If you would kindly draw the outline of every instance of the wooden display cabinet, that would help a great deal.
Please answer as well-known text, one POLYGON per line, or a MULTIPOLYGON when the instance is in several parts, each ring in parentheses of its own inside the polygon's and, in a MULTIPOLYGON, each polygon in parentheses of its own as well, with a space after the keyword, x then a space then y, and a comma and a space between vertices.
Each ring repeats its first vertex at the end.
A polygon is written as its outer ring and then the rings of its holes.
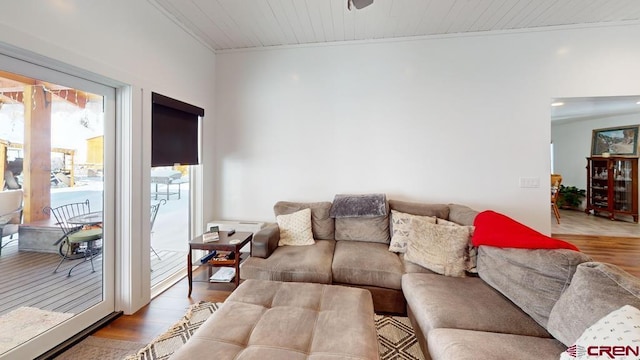
POLYGON ((585 211, 588 214, 592 213, 595 215, 606 213, 611 220, 615 220, 617 215, 622 215, 631 216, 634 222, 638 223, 638 157, 611 157, 591 157, 587 158, 587 205, 585 211))

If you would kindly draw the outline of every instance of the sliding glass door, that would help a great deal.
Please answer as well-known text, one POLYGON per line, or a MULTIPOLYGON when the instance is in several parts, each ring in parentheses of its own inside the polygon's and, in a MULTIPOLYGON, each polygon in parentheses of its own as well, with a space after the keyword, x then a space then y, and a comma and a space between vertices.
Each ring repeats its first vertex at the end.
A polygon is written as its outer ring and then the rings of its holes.
POLYGON ((0 55, 0 165, 4 187, 0 193, 0 201, 17 193, 23 203, 19 216, 3 217, 0 213, 0 227, 9 229, 7 222, 16 221, 15 233, 2 238, 2 250, 0 254, 0 272, 2 276, 0 299, 0 313, 6 321, 0 321, 3 342, 0 346, 0 357, 32 359, 91 325, 114 311, 115 245, 115 145, 116 141, 115 88, 0 55))

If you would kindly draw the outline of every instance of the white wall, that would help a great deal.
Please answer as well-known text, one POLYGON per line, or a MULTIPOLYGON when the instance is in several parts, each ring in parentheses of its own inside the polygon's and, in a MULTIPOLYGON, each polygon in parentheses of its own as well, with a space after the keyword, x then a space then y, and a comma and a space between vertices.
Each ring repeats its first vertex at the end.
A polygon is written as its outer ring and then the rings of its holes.
POLYGON ((336 193, 384 192, 391 198, 430 202, 453 202, 467 204, 479 210, 492 209, 503 212, 544 232, 550 232, 549 185, 550 99, 560 97, 635 94, 640 92, 640 67, 639 26, 629 26, 436 38, 389 42, 352 43, 348 45, 291 47, 218 53, 216 59, 216 202, 216 213, 221 219, 273 220, 272 207, 277 200, 330 201, 336 193), (535 189, 519 188, 519 177, 538 177, 542 187, 535 189))
MULTIPOLYGON (((26 50, 85 71, 97 74, 121 84, 132 87, 132 108, 128 110, 133 117, 133 141, 130 160, 133 174, 131 201, 133 207, 129 227, 124 231, 130 231, 134 240, 131 261, 137 267, 129 279, 126 273, 122 278, 133 293, 134 303, 124 311, 134 311, 147 302, 149 295, 148 264, 144 258, 148 258, 148 243, 145 254, 141 239, 149 239, 148 233, 141 224, 148 224, 148 217, 142 209, 148 209, 149 199, 149 177, 148 170, 150 166, 150 128, 151 90, 205 108, 204 136, 210 139, 213 128, 214 80, 215 54, 195 40, 147 1, 113 0, 103 1, 44 0, 4 1, 0 15, 0 43, 4 43, 3 48, 14 47, 26 50)), ((202 162, 213 163, 212 142, 205 142, 202 162)), ((211 166, 204 166, 204 183, 212 183, 213 170, 211 166)), ((205 202, 204 215, 207 219, 213 217, 210 202, 205 202)), ((212 187, 205 187, 203 197, 213 197, 212 187)))
POLYGON ((607 117, 603 117, 567 122, 551 123, 551 138, 554 144, 554 154, 555 172, 563 175, 563 184, 567 186, 575 186, 582 189, 586 189, 587 184, 586 159, 591 153, 591 144, 592 130, 613 127, 640 124, 640 113, 623 115, 607 117))

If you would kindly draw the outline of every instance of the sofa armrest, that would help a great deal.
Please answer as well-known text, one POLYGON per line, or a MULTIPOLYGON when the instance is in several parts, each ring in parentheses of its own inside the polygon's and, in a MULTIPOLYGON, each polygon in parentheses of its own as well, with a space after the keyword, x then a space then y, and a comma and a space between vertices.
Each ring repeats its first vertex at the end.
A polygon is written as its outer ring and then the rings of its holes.
POLYGON ((254 234, 252 241, 251 256, 263 258, 269 257, 274 250, 278 247, 278 243, 280 238, 280 233, 278 225, 275 223, 273 223, 268 225, 254 234))

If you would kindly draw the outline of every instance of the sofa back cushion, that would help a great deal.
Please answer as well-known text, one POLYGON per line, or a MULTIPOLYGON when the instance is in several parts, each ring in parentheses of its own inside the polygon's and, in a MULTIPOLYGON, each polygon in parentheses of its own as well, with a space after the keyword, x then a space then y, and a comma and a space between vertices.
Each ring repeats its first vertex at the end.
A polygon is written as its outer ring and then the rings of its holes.
POLYGON ((574 343, 586 329, 608 314, 624 305, 630 305, 640 309, 640 279, 629 274, 615 265, 596 262, 587 262, 578 266, 570 285, 554 306, 549 317, 547 329, 554 337, 568 346, 574 343))
POLYGON ((389 200, 389 206, 391 210, 395 210, 399 212, 406 213, 414 215, 423 216, 434 216, 438 218, 445 219, 449 219, 449 206, 444 204, 434 204, 411 202, 396 200, 389 200))
POLYGON ((298 211, 308 208, 311 210, 312 231, 314 239, 319 239, 330 240, 334 239, 335 230, 334 219, 329 216, 329 212, 332 204, 331 202, 297 202, 279 201, 274 206, 274 210, 275 216, 291 214, 298 211))
POLYGON ((341 240, 364 241, 389 244, 390 242, 389 220, 389 216, 388 216, 370 217, 362 217, 340 218, 335 218, 335 240, 341 240))
POLYGON ((448 220, 452 221, 458 224, 468 226, 474 225, 474 221, 479 212, 469 207, 464 205, 454 204, 448 204, 449 212, 449 216, 448 220))
POLYGON ((547 249, 522 249, 479 246, 477 265, 479 276, 490 285, 508 298, 542 326, 546 328, 552 308, 569 285, 578 265, 591 260, 588 256, 576 251, 564 249, 551 250, 547 249))

